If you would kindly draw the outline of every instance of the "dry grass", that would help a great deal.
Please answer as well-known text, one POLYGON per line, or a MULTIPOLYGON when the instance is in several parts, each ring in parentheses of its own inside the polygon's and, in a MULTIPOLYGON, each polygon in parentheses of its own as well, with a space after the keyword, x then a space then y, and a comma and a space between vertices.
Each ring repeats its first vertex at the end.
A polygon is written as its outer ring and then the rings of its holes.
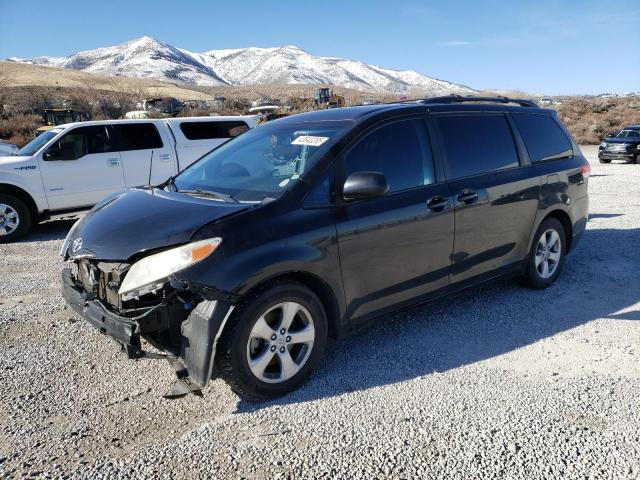
POLYGON ((560 118, 570 131, 578 143, 585 144, 592 144, 599 143, 609 132, 616 132, 626 126, 634 124, 640 124, 640 97, 628 97, 627 98, 595 99, 588 100, 584 99, 575 99, 566 101, 556 107, 560 118))
POLYGON ((20 114, 6 119, 0 118, 0 138, 16 145, 23 146, 31 140, 34 136, 34 132, 38 127, 42 125, 42 120, 40 116, 27 114, 20 114))

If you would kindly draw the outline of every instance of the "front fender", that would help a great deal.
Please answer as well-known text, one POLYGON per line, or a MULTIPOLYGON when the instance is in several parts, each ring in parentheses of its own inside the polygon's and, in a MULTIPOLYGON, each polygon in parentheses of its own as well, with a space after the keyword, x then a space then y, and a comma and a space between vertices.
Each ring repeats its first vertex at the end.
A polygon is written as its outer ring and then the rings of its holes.
POLYGON ((20 173, 14 173, 3 169, 0 173, 0 189, 4 185, 22 190, 27 195, 32 198, 39 212, 44 211, 48 209, 48 202, 46 198, 39 174, 37 170, 34 171, 39 175, 36 177, 31 177, 32 174, 29 174, 29 178, 25 178, 25 175, 20 173))

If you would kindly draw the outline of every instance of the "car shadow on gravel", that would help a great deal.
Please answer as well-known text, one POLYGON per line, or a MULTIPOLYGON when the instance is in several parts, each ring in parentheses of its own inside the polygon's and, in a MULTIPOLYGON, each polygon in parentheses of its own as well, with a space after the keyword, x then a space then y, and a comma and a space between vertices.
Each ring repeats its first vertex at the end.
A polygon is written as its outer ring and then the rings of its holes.
POLYGON ((589 214, 589 219, 604 218, 606 219, 619 217, 625 215, 621 213, 591 213, 593 214, 589 214))
POLYGON ((24 238, 15 242, 16 244, 23 243, 27 243, 47 241, 63 240, 66 236, 70 229, 77 220, 77 218, 72 219, 52 220, 37 224, 33 226, 30 233, 24 238))
POLYGON ((306 402, 411 380, 458 368, 504 354, 597 319, 640 320, 640 311, 618 312, 640 302, 640 229, 593 229, 586 232, 582 241, 569 257, 557 282, 547 290, 534 290, 523 287, 513 280, 503 280, 470 289, 462 293, 396 314, 383 317, 369 329, 355 335, 329 344, 323 362, 308 383, 285 397, 264 403, 239 402, 237 412, 255 411, 270 406, 306 402), (613 245, 615 256, 611 255, 613 245))

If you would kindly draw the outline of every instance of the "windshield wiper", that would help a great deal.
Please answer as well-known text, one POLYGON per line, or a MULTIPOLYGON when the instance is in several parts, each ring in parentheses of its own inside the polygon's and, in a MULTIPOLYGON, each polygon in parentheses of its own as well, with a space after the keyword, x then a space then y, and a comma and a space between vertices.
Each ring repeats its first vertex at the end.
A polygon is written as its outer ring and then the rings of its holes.
POLYGON ((178 193, 182 193, 190 195, 196 195, 208 197, 215 198, 222 200, 226 202, 236 203, 240 203, 236 198, 231 195, 213 191, 200 189, 191 189, 179 190, 175 189, 178 193))
POLYGON ((166 183, 166 186, 170 186, 174 188, 173 189, 176 193, 178 190, 178 189, 175 183, 175 176, 170 176, 166 183))

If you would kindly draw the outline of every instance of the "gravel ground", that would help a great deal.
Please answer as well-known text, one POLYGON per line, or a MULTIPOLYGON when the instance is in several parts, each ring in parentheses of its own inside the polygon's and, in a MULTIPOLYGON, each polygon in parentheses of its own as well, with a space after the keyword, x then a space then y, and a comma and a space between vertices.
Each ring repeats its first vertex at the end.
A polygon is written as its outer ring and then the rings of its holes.
POLYGON ((508 280, 473 289, 451 298, 385 318, 368 331, 330 345, 320 369, 302 389, 282 399, 263 404, 242 403, 220 379, 211 383, 203 398, 193 396, 171 401, 161 398, 174 376, 167 362, 154 360, 128 361, 115 346, 63 307, 58 284, 59 260, 57 253, 71 222, 44 223, 24 242, 0 247, 0 477, 147 478, 576 478, 640 478, 640 165, 598 165, 594 147, 584 147, 593 167, 590 183, 592 219, 580 246, 571 254, 556 285, 544 291, 527 290, 508 280))

